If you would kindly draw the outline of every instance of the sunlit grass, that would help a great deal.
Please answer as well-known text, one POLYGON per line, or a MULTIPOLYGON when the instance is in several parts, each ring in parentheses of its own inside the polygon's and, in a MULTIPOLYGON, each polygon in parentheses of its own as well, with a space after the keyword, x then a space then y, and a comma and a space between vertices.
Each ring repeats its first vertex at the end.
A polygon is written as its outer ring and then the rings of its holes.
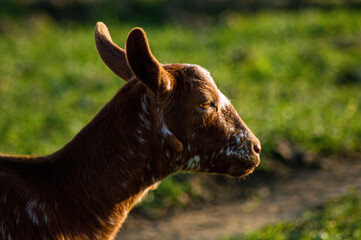
MULTIPOLYGON (((360 10, 338 10, 330 11, 306 10, 298 12, 266 12, 248 16, 229 14, 219 24, 199 29, 175 25, 149 26, 145 28, 154 54, 163 63, 181 62, 195 63, 206 67, 212 74, 219 87, 231 100, 243 119, 262 142, 263 158, 271 153, 279 139, 289 139, 302 149, 319 154, 340 154, 361 151, 361 31, 360 10)), ((94 45, 93 34, 94 26, 73 24, 62 25, 43 17, 19 22, 2 19, 2 32, 0 36, 0 125, 0 152, 24 154, 48 154, 60 148, 76 134, 116 92, 124 84, 102 62, 98 56, 94 45)), ((191 187, 179 186, 180 191, 170 190, 178 184, 186 184, 172 179, 155 192, 155 200, 170 192, 170 205, 177 204, 178 197, 185 192, 191 194, 191 187)), ((127 34, 133 25, 110 23, 109 27, 114 41, 123 47, 127 34)))
POLYGON ((224 238, 224 240, 305 240, 350 240, 361 239, 361 198, 355 193, 351 193, 346 196, 336 200, 328 202, 320 207, 306 211, 301 218, 296 221, 267 226, 260 230, 242 236, 230 238, 224 238))

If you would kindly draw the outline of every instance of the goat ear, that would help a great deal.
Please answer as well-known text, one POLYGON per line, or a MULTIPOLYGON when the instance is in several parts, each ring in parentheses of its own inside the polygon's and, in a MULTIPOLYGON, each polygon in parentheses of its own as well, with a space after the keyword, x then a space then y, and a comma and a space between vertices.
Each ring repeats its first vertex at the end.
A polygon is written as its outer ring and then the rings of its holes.
POLYGON ((172 89, 173 82, 172 77, 163 67, 152 54, 148 42, 147 37, 143 29, 139 28, 134 28, 129 34, 126 43, 126 54, 128 63, 131 69, 138 79, 144 83, 156 96, 158 96, 172 89))
POLYGON ((125 50, 124 50, 118 46, 113 42, 108 29, 104 23, 98 22, 95 28, 95 41, 98 52, 103 61, 113 72, 126 81, 128 81, 134 76, 131 70, 128 65, 126 58, 125 50))

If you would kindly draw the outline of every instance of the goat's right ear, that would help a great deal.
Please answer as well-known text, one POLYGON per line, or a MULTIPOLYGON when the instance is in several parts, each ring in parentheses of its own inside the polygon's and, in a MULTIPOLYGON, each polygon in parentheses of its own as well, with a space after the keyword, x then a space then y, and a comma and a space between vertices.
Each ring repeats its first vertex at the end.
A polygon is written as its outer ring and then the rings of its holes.
POLYGON ((97 22, 95 29, 95 40, 97 49, 100 56, 104 62, 113 72, 126 81, 130 80, 134 76, 132 72, 127 63, 125 51, 113 42, 107 27, 103 22, 97 22))
POLYGON ((154 56, 151 52, 145 32, 140 28, 134 28, 129 34, 126 43, 126 53, 128 64, 133 72, 139 80, 143 82, 151 91, 157 97, 168 92, 172 89, 173 85, 173 76, 167 72, 154 56))

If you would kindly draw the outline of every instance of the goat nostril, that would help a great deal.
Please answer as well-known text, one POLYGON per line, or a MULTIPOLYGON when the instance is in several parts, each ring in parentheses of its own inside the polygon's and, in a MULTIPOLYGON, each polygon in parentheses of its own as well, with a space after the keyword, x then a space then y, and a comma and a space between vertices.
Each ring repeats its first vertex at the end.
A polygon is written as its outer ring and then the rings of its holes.
POLYGON ((257 144, 256 143, 253 147, 253 149, 256 154, 260 154, 261 150, 261 147, 257 144))

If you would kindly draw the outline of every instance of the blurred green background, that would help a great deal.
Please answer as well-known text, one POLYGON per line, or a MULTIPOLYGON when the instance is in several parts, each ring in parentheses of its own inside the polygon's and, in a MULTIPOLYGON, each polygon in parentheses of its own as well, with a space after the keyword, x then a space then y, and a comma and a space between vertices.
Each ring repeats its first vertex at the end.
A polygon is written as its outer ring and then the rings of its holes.
MULTIPOLYGON (((125 0, 121 1, 107 0, 1 0, 0 8, 0 152, 18 154, 49 154, 60 148, 78 132, 116 92, 124 84, 101 61, 96 51, 93 38, 93 32, 96 21, 103 21, 108 25, 114 41, 123 47, 128 32, 135 26, 141 26, 146 30, 153 53, 163 63, 184 62, 198 64, 208 69, 220 88, 230 99, 242 118, 262 142, 262 163, 257 173, 277 175, 280 170, 275 163, 281 159, 283 163, 295 166, 311 164, 316 165, 320 156, 345 156, 361 152, 361 0, 280 0, 276 1, 262 0, 215 0, 205 1, 125 0)), ((240 185, 240 181, 216 177, 199 177, 183 174, 167 178, 156 191, 150 193, 142 205, 135 211, 154 217, 174 208, 183 208, 220 200, 214 186, 223 184, 240 185)), ((243 191, 230 197, 240 197, 248 195, 243 191)))

